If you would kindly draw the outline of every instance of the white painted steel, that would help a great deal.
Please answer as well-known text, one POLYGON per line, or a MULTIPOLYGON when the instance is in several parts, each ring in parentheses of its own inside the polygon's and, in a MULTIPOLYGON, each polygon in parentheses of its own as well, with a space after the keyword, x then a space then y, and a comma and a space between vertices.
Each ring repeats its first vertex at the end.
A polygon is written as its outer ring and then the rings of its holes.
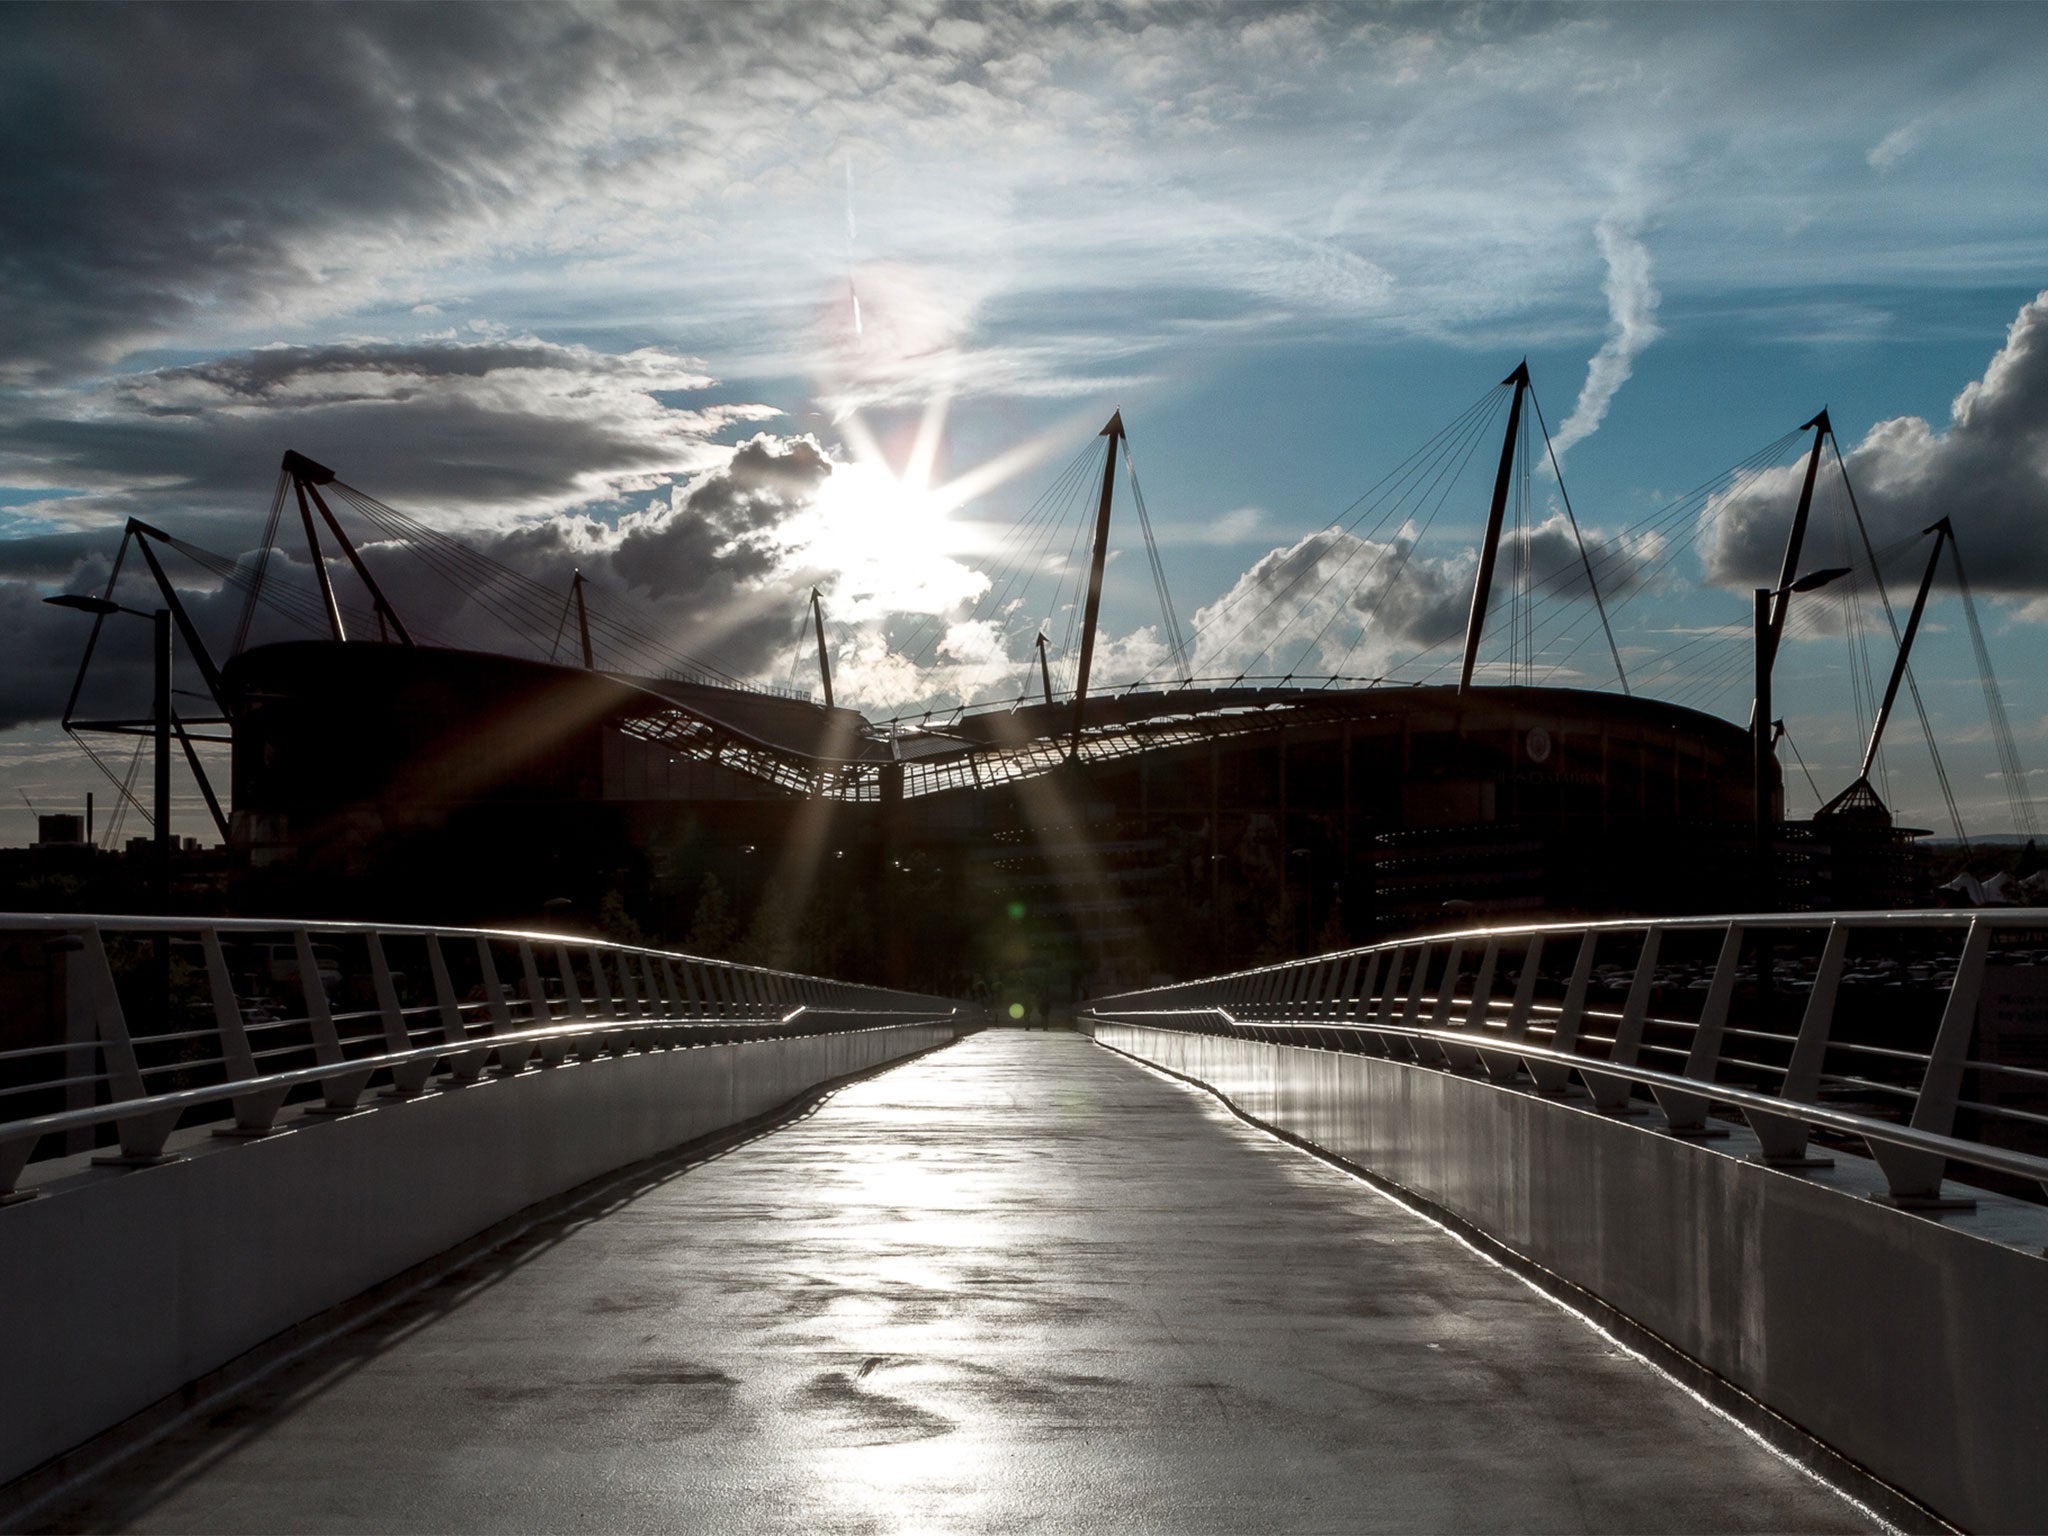
POLYGON ((381 1099, 359 1114, 298 1121, 283 1134, 230 1143, 187 1128, 169 1143, 182 1157, 118 1173, 69 1157, 42 1168, 41 1198, 0 1210, 0 1313, 16 1323, 0 1332, 0 1483, 38 1466, 288 1329, 421 1264, 536 1203, 779 1107, 820 1085, 950 1041, 959 1033, 950 1020, 846 1028, 572 1061, 554 1070, 490 1076, 411 1098, 381 1099))
MULTIPOLYGON (((1860 1136, 1884 1170, 1895 1202, 1925 1206, 1966 1197, 1943 1185, 1952 1163, 2048 1184, 2048 1159, 1955 1134, 1960 1096, 1991 939, 2000 929, 2038 933, 2043 923, 2031 912, 1938 911, 1890 913, 1766 914, 1508 926, 1431 935, 1104 998, 1090 1006, 1096 1017, 1296 1044, 1332 1044, 1460 1072, 1477 1069, 1498 1086, 1525 1077, 1552 1095, 1582 1086, 1597 1108, 1614 1115, 1661 1112, 1662 1128, 1681 1134, 1714 1133, 1708 1113, 1718 1106, 1747 1118, 1773 1161, 1803 1161, 1811 1127, 1860 1136), (1848 940, 1858 931, 1955 931, 1964 944, 1930 1048, 1892 1053, 1921 1066, 1906 1124, 1822 1104, 1823 1060, 1833 1031, 1848 940), (1796 1037, 1774 1037, 1790 1051, 1782 1068, 1744 1060, 1743 1069, 1778 1074, 1775 1095, 1725 1081, 1738 962, 1745 936, 1797 931, 1826 935, 1796 1037), (1698 1021, 1651 1018, 1657 965, 1668 941, 1681 934, 1718 935, 1721 942, 1698 1021), (1600 939, 1641 937, 1627 996, 1609 1038, 1587 1033, 1588 993, 1600 939), (1542 946, 1577 940, 1577 958, 1559 1002, 1540 1006, 1534 998, 1542 946), (1644 1066, 1646 1030, 1652 1025, 1689 1035, 1682 1070, 1644 1066), (1349 990, 1365 961, 1358 990, 1298 1007, 1291 1000, 1316 977, 1342 970, 1349 990), (1501 955, 1508 946, 1527 946, 1512 1001, 1497 997, 1501 955), (1458 994, 1466 961, 1476 950, 1478 961, 1470 1000, 1458 994), (1372 993, 1384 962, 1385 985, 1372 993)), ((1982 1102, 1972 1106, 1986 1123, 2013 1112, 1982 1102)))
MULTIPOLYGON (((1570 1285, 1596 1296, 1754 1398, 1966 1530, 2035 1532, 2048 1527, 2048 1460, 2038 1453, 2042 1381, 2048 1378, 2048 1261, 2033 1252, 1860 1196, 1851 1168, 1803 1176, 1602 1113, 1587 1103, 1370 1054, 1285 1044, 1240 1033, 1189 1029, 1101 1015, 1092 1026, 1098 1042, 1206 1085, 1246 1114, 1418 1195, 1570 1285)), ((1654 1073, 1659 1087, 1682 1089, 1688 1078, 1654 1073)), ((1881 1184, 1871 1169, 1860 1188, 1881 1184)))
MULTIPOLYGON (((735 1030, 769 1036, 952 1018, 955 1005, 943 999, 595 940, 525 932, 313 921, 0 914, 0 935, 42 941, 64 961, 68 1038, 0 1053, 0 1204, 28 1195, 16 1186, 33 1155, 58 1156, 80 1135, 115 1126, 123 1162, 140 1165, 157 1159, 180 1122, 231 1111, 234 1133, 251 1142, 279 1128, 279 1116, 292 1094, 318 1093, 306 1112, 347 1115, 381 1076, 396 1097, 418 1096, 437 1076, 451 1086, 584 1060, 698 1044, 735 1030), (178 1029, 166 1018, 134 1020, 123 1005, 108 952, 108 940, 194 943, 202 958, 205 1029, 178 1029), (274 968, 284 956, 303 998, 304 1014, 250 1023, 243 1015, 223 941, 245 941, 274 968), (375 1007, 341 1027, 323 975, 321 945, 359 943, 375 1007), (387 948, 396 940, 423 947, 433 1001, 404 1009, 387 948), (477 986, 465 1001, 450 969, 451 945, 472 952, 477 986), (83 1086, 105 1101, 50 1109, 36 1104, 83 1086), (311 1066, 267 1070, 262 1057, 292 1051, 311 1056, 311 1066), (265 1053, 250 1040, 254 1028, 286 1044, 265 1053), (676 987, 676 966, 697 985, 676 987)), ((19 1034, 0 1019, 0 1042, 19 1034)))

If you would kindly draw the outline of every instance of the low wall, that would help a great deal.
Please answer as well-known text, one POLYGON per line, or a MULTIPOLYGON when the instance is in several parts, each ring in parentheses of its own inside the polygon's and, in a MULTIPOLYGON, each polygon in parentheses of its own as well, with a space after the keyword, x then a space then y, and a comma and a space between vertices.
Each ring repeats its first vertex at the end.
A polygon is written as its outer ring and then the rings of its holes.
POLYGON ((1393 1060, 1101 1021, 1093 1032, 1100 1043, 1210 1086, 1243 1112, 1421 1196, 1613 1307, 1867 1469, 1967 1530, 2048 1530, 2048 1458, 2040 1445, 2048 1392, 2048 1259, 1584 1108, 1393 1060))
POLYGON ((43 1197, 0 1211, 0 1483, 42 1464, 287 1329, 422 1263, 529 1207, 614 1171, 767 1112, 821 1085, 952 1040, 959 1031, 937 1023, 900 1025, 575 1062, 376 1107, 338 1120, 296 1119, 289 1133, 241 1143, 185 1132, 171 1145, 188 1159, 151 1168, 82 1170, 42 1183, 43 1197))

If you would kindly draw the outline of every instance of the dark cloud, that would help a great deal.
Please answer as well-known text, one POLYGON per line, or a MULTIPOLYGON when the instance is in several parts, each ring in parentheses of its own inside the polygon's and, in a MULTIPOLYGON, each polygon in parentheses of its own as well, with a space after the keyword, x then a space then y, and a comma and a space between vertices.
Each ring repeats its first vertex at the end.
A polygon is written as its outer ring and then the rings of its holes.
POLYGON ((549 6, 137 5, 116 10, 10 5, 0 72, 0 244, 0 368, 71 369, 174 331, 207 310, 281 308, 340 283, 351 257, 378 246, 396 261, 463 221, 494 221, 565 154, 549 140, 619 48, 577 8, 549 6))
POLYGON ((696 361, 653 350, 611 355, 580 347, 521 340, 279 347, 116 378, 92 391, 66 398, 64 413, 27 410, 0 425, 0 482, 87 492, 44 508, 46 515, 70 523, 115 522, 130 515, 180 524, 178 531, 206 545, 253 538, 283 450, 291 447, 335 469, 343 479, 410 509, 468 519, 557 511, 644 489, 723 460, 713 438, 736 422, 776 414, 763 406, 717 405, 691 410, 662 403, 667 392, 700 390, 710 383, 696 361))
MULTIPOLYGON (((1938 432, 1921 417, 1899 417, 1877 423, 1844 457, 1859 505, 1878 549, 1898 544, 1944 516, 1951 517, 1974 584, 1987 591, 2026 597, 2048 592, 2048 291, 2022 308, 1984 375, 1957 395, 1946 431, 1938 432)), ((1716 583, 1745 587, 1775 581, 1804 466, 1802 461, 1752 478, 1708 506, 1702 518, 1711 520, 1700 543, 1707 574, 1716 583)))
POLYGON ((105 535, 96 532, 43 535, 0 540, 0 579, 29 580, 61 585, 71 582, 80 569, 98 565, 103 568, 111 542, 105 535))
POLYGON ((1327 529, 1262 557, 1219 600, 1196 614, 1198 671, 1217 672, 1241 668, 1279 672, 1299 665, 1304 672, 1319 672, 1342 664, 1353 670, 1378 667, 1393 658, 1447 642, 1462 632, 1470 596, 1469 561, 1421 558, 1411 540, 1374 541, 1327 529))
MULTIPOLYGON (((54 718, 61 710, 75 675, 83 642, 92 622, 87 616, 44 606, 42 589, 29 582, 0 579, 0 631, 8 635, 9 662, 0 672, 0 731, 34 720, 54 718)), ((123 693, 131 693, 136 682, 147 692, 147 671, 131 669, 123 693)))
MULTIPOLYGON (((670 488, 667 498, 622 518, 615 529, 586 519, 550 519, 497 535, 479 545, 483 553, 556 590, 566 592, 573 570, 583 570, 591 604, 676 651, 704 659, 733 676, 753 676, 781 658, 808 578, 789 563, 801 553, 792 549, 787 531, 831 475, 834 464, 814 437, 784 439, 760 434, 736 448, 729 463, 670 488)), ((657 657, 614 644, 610 664, 658 669, 657 657)), ((394 548, 388 558, 403 563, 406 552, 394 548)))
POLYGON ((1499 560, 1503 572, 1515 569, 1518 562, 1527 569, 1532 586, 1541 595, 1561 599, 1586 599, 1589 594, 1587 571, 1589 565, 1604 600, 1611 602, 1636 591, 1644 582, 1652 580, 1666 545, 1657 535, 1632 538, 1583 529, 1583 551, 1566 515, 1561 510, 1530 529, 1504 533, 1499 560))

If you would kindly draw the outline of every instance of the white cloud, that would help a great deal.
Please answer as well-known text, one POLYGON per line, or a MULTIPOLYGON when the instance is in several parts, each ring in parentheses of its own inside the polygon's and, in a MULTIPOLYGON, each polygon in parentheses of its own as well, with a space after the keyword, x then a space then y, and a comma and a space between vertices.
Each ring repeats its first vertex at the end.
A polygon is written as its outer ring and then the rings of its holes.
POLYGON ((1571 414, 1561 425, 1551 444, 1558 456, 1599 429, 1615 394, 1631 375, 1636 358, 1662 333, 1654 320, 1661 297, 1651 279, 1650 255, 1640 236, 1638 217, 1620 215, 1603 218, 1595 229, 1607 272, 1602 286, 1609 302, 1610 336, 1589 363, 1587 377, 1571 414))
POLYGON ((1924 130, 1924 122, 1918 118, 1891 131, 1867 153, 1866 160, 1871 168, 1881 173, 1888 172, 1920 145, 1924 130))
MULTIPOLYGON (((1914 415, 1879 421, 1844 457, 1874 545, 1881 548, 1912 536, 1945 515, 1952 519, 1973 585, 1987 592, 2038 599, 2048 588, 2048 290, 2022 307, 1984 374, 1957 394, 1945 431, 1914 415)), ((1797 462, 1754 476, 1704 508, 1701 554, 1709 579, 1725 585, 1748 586, 1775 574, 1804 466, 1797 462)))

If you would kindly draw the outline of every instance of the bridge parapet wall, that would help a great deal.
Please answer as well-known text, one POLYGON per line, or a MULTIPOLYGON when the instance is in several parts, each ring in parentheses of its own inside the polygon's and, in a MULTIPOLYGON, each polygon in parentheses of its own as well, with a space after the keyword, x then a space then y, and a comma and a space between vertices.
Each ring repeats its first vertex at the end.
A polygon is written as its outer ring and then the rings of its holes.
POLYGON ((1995 1125, 1957 1086, 1987 1065, 1974 1024, 1992 922, 1949 913, 1887 916, 1953 927, 1962 963, 1942 982, 1926 1051, 1883 1045, 1913 1084, 1894 1119, 1841 1108, 1842 1065, 1814 1040, 1868 1038, 1857 1019, 1834 1017, 1847 926, 1868 917, 1802 917, 1822 955, 1815 985, 1798 999, 1799 1031, 1777 1040, 1777 1093, 1763 1091, 1772 1035, 1762 1006, 1734 986, 1742 930, 1768 920, 1716 919, 1698 930, 1718 957, 1689 1020, 1658 1017, 1655 988, 1618 977, 1628 996, 1618 1013, 1587 1007, 1589 933, 1657 957, 1643 923, 1443 935, 1097 1001, 1091 1029, 1099 1042, 1207 1086, 1245 1113, 1414 1194, 1622 1313, 1842 1454, 1965 1529, 2026 1531, 2048 1527, 2048 1464, 2037 1444, 2048 1358, 2048 1208, 1979 1186, 2048 1178, 2048 1159, 1954 1134, 1957 1107, 1995 1125), (1573 962, 1548 985, 1538 973, 1544 939, 1573 962))
MULTIPOLYGON (((140 919, 0 919, 0 932, 47 945, 72 1028, 55 1059, 70 1066, 16 1079, 31 1102, 89 1083, 82 1105, 0 1121, 0 1482, 48 1461, 296 1326, 566 1191, 762 1115, 834 1081, 953 1040, 962 1024, 947 1001, 582 940, 471 931, 209 924, 189 941, 218 963, 237 934, 268 943, 281 928, 287 960, 302 960, 304 1015, 261 1021, 283 1046, 258 1047, 233 1032, 240 1018, 227 966, 188 998, 216 1027, 204 1031, 173 1007, 131 1030, 147 976, 122 986, 108 960, 109 946, 191 927, 140 919), (493 949, 508 953, 523 974, 523 997, 495 985, 465 1001, 448 951, 489 972, 493 949), (384 1005, 360 1012, 337 1006, 344 978, 319 971, 368 955, 384 1005), (383 955, 409 942, 430 970, 429 1002, 409 1008, 383 955), (267 1050, 282 1070, 236 1073, 267 1050), (100 1126, 119 1138, 98 1157, 89 1150, 100 1126)), ((10 1060, 49 1068, 49 1052, 24 1049, 10 1060)))

